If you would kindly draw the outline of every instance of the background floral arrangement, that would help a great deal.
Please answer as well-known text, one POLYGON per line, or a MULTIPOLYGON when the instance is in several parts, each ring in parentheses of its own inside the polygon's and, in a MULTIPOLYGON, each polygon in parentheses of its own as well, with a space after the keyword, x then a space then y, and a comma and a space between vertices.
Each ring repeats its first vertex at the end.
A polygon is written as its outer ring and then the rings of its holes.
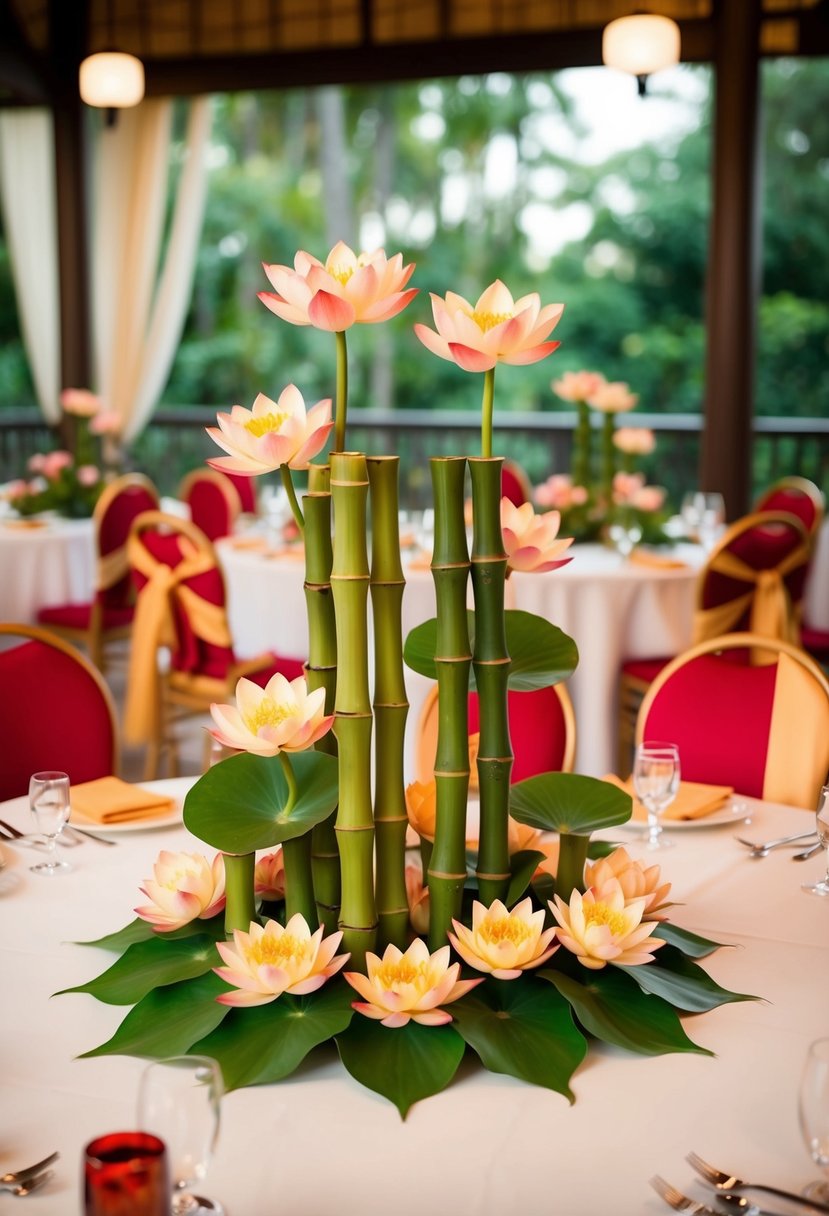
POLYGON ((211 860, 199 854, 160 854, 133 923, 91 944, 122 954, 109 969, 73 991, 132 1008, 110 1040, 87 1053, 162 1056, 192 1051, 217 1058, 228 1089, 284 1079, 319 1044, 334 1039, 346 1071, 406 1113, 413 1103, 447 1087, 468 1050, 488 1068, 573 1097, 570 1082, 593 1038, 643 1054, 704 1050, 689 1040, 679 1016, 747 997, 721 989, 697 963, 717 945, 673 926, 666 918, 668 887, 658 872, 590 834, 627 821, 632 800, 614 785, 574 774, 546 773, 512 785, 506 690, 542 688, 569 676, 579 660, 574 642, 542 617, 503 610, 508 569, 551 569, 569 559, 556 514, 501 513, 501 459, 491 454, 495 366, 539 361, 559 345, 547 339, 563 306, 542 306, 536 294, 514 301, 503 283, 492 284, 474 305, 455 294, 432 298, 435 331, 419 324, 417 336, 432 352, 484 377, 480 456, 434 460, 436 617, 402 638, 396 459, 346 452, 347 328, 392 316, 410 304, 412 267, 381 252, 358 255, 340 243, 323 263, 301 252, 292 267, 268 266, 267 306, 283 319, 336 333, 338 359, 335 414, 328 399, 307 410, 296 386, 220 417, 212 436, 226 453, 216 465, 251 475, 279 470, 304 540, 310 645, 306 676, 290 682, 275 675, 264 688, 240 679, 234 705, 213 705, 213 735, 238 753, 205 773, 186 796, 186 827, 218 851, 211 860), (434 783, 403 789, 404 655, 409 667, 438 681, 440 719, 434 783), (477 757, 481 825, 476 841, 466 840, 469 767, 467 700, 470 687, 478 689, 481 725, 477 757), (367 609, 370 590, 374 622, 375 688, 369 699, 367 609), (464 514, 466 468, 472 481, 473 540, 468 552, 464 514), (410 821, 420 836, 421 867, 407 855, 406 834, 410 821), (292 470, 309 468, 309 487, 300 504, 293 487, 292 470), (312 463, 334 430, 330 467, 312 463), (371 562, 366 547, 366 511, 371 497, 371 562), (475 611, 465 606, 471 577, 475 611))

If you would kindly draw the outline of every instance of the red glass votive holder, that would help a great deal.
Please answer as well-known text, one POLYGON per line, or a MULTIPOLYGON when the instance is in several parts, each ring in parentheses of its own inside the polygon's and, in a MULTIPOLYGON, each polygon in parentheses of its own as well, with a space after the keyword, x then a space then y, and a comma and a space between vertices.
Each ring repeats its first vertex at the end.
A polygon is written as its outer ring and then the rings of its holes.
POLYGON ((84 1216, 170 1216, 171 1188, 165 1143, 151 1134, 135 1131, 113 1133, 96 1138, 86 1146, 84 1158, 84 1216))

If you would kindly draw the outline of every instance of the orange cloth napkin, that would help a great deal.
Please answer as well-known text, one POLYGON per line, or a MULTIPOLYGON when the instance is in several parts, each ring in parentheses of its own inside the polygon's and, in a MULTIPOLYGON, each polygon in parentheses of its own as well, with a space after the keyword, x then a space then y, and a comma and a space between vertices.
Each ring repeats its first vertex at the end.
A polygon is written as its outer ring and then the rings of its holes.
POLYGON ((104 825, 161 817, 172 810, 175 801, 169 797, 156 794, 123 781, 114 775, 71 786, 72 819, 104 825))
MULTIPOLYGON (((661 819, 669 821, 688 821, 702 818, 721 809, 734 792, 733 787, 728 787, 681 781, 677 795, 673 803, 662 812, 661 819)), ((603 779, 616 785, 630 795, 633 800, 632 820, 647 822, 647 811, 634 794, 632 776, 624 782, 614 775, 610 774, 603 779)))
POLYGON ((407 563, 408 570, 431 570, 431 554, 424 552, 410 559, 407 563))
POLYGON ((32 519, 3 520, 3 527, 19 530, 33 530, 42 529, 48 527, 48 521, 32 519))
POLYGON ((268 559, 285 560, 297 560, 302 561, 305 557, 305 552, 304 545, 295 545, 293 546, 270 550, 263 555, 268 559))
POLYGON ((633 563, 652 568, 663 569, 687 569, 687 562, 648 550, 635 548, 631 553, 628 560, 633 563))
POLYGON ((235 550, 242 551, 258 551, 266 549, 268 543, 265 537, 260 535, 251 535, 241 534, 227 538, 226 543, 235 550))

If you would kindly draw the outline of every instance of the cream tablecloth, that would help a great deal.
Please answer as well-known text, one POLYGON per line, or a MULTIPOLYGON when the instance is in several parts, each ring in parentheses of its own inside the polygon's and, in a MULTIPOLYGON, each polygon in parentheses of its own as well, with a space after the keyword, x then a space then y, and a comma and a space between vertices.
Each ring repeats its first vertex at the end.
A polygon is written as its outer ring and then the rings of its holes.
POLYGON ((7 622, 36 622, 38 608, 71 602, 90 600, 94 583, 95 553, 92 520, 51 519, 34 528, 22 526, 26 522, 3 519, 0 523, 0 620, 7 622))
MULTIPOLYGON (((821 874, 820 858, 797 865, 784 850, 753 862, 724 827, 685 829, 663 863, 674 884, 674 921, 732 944, 705 961, 707 970, 726 987, 762 995, 763 1001, 730 1005, 685 1021, 694 1041, 716 1054, 644 1058, 597 1046, 572 1079, 576 1100, 571 1108, 562 1096, 466 1065, 448 1091, 414 1107, 403 1124, 393 1106, 354 1083, 328 1053, 279 1085, 239 1091, 225 1097, 218 1150, 203 1189, 225 1203, 231 1216, 424 1216, 538 1216, 647 1216, 667 1211, 646 1183, 655 1171, 701 1198, 683 1157, 691 1149, 741 1175, 799 1190, 815 1173, 798 1131, 796 1101, 801 1066, 810 1040, 826 1034, 829 1003, 829 903, 800 893, 800 883, 821 874)), ((71 875, 46 881, 27 872, 35 854, 2 846, 8 865, 0 876, 3 981, 0 996, 0 1172, 60 1150, 56 1178, 25 1204, 30 1216, 71 1216, 78 1211, 81 1148, 94 1134, 131 1127, 142 1061, 118 1057, 78 1060, 76 1055, 109 1038, 125 1012, 80 994, 49 998, 55 990, 83 982, 106 967, 114 956, 69 943, 118 928, 132 918, 139 885, 161 847, 208 850, 180 828, 120 834, 116 849, 90 843, 66 853, 76 867, 71 875)), ((810 826, 804 813, 762 805, 749 831, 759 839, 810 826)), ((29 827, 22 800, 0 806, 0 816, 29 827)), ((157 784, 181 793, 187 782, 157 784)))

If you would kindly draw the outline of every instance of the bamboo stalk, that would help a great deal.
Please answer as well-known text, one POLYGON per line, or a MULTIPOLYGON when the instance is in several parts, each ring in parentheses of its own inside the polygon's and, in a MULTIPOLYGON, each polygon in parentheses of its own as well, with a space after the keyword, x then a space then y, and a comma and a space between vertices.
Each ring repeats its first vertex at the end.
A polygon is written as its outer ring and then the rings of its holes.
POLYGON ((584 892, 584 871, 589 843, 589 836, 568 833, 560 833, 560 851, 554 891, 567 903, 574 888, 584 892))
POLYGON ((614 416, 612 412, 606 412, 603 417, 602 440, 602 490, 608 507, 612 503, 613 481, 615 470, 615 448, 613 443, 614 427, 614 416))
POLYGON ((573 438, 574 446, 572 464, 572 479, 574 485, 588 487, 591 483, 591 442, 592 436, 589 405, 583 400, 576 403, 578 418, 573 438))
POLYGON ((365 457, 357 453, 336 452, 331 455, 331 489, 335 520, 331 585, 335 607, 338 663, 334 727, 339 746, 339 800, 336 828, 340 857, 342 896, 339 924, 343 932, 343 947, 351 952, 351 963, 359 969, 364 968, 366 951, 376 948, 377 924, 373 879, 374 827, 371 799, 371 749, 372 717, 368 684, 367 604, 369 573, 366 540, 366 508, 368 481, 365 457))
POLYGON ((504 610, 504 590, 507 571, 507 561, 502 542, 500 511, 502 457, 489 458, 470 458, 473 504, 473 546, 471 564, 475 611, 475 637, 473 661, 480 708, 480 742, 477 762, 480 799, 480 829, 477 871, 481 901, 488 905, 495 899, 504 899, 509 885, 508 814, 510 774, 513 760, 510 741, 507 706, 507 690, 510 662, 506 641, 504 610))
POLYGON ((252 921, 257 919, 255 910, 254 887, 255 853, 238 855, 224 853, 226 903, 225 908, 225 933, 228 938, 232 937, 234 930, 238 929, 248 932, 252 921))
POLYGON ((466 605, 469 565, 464 516, 464 480, 467 461, 463 458, 437 458, 430 461, 435 503, 435 534, 432 569, 437 604, 436 665, 438 692, 438 735, 435 768, 436 794, 436 832, 427 875, 430 897, 430 949, 435 950, 445 945, 453 917, 460 919, 466 872, 466 821, 469 774, 468 701, 471 656, 466 605))

